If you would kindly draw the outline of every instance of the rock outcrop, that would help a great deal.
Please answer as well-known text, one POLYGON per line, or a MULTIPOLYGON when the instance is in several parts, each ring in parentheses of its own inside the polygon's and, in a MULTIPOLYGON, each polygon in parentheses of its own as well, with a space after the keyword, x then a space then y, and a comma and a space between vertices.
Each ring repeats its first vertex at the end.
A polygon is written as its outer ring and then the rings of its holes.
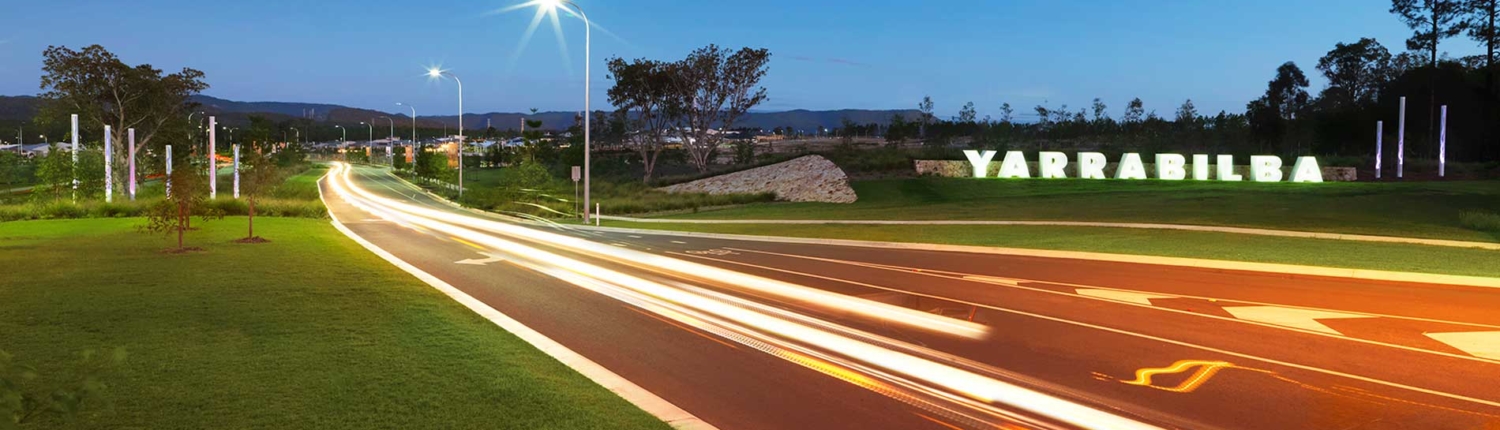
POLYGON ((740 194, 747 193, 774 193, 779 200, 798 202, 854 203, 858 197, 850 186, 847 175, 837 165, 819 155, 810 155, 785 162, 665 187, 663 191, 675 193, 740 194))

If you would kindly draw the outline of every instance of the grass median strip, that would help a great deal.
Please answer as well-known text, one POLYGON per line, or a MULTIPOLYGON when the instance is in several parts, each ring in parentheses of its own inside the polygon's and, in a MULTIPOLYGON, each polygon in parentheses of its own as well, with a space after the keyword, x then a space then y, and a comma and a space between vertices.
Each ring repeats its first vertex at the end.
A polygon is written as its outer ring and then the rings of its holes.
POLYGON ((668 426, 346 239, 323 219, 257 218, 257 232, 273 241, 265 244, 230 244, 244 233, 244 218, 196 222, 187 242, 207 251, 173 256, 158 252, 170 246, 166 238, 135 233, 140 218, 0 222, 0 261, 8 262, 0 288, 0 348, 14 354, 18 362, 37 366, 43 375, 67 373, 69 359, 79 350, 124 347, 131 353, 120 372, 108 380, 112 410, 89 409, 73 422, 40 422, 36 428, 350 428, 664 428, 668 426))
POLYGON ((1491 277, 1500 276, 1500 252, 1489 250, 1398 244, 1371 243, 1200 232, 1084 227, 1018 226, 942 226, 920 225, 893 226, 849 225, 695 224, 612 222, 603 223, 610 227, 731 234, 1003 247, 1161 256, 1408 272, 1491 277))

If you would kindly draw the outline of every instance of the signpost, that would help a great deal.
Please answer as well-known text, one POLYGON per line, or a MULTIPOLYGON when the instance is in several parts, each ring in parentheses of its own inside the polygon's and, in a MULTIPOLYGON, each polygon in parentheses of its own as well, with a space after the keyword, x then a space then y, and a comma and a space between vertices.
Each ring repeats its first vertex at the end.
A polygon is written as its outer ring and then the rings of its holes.
POLYGON ((575 187, 574 199, 573 203, 575 213, 578 213, 578 199, 579 195, 578 183, 581 178, 581 166, 572 166, 571 171, 571 177, 575 187))

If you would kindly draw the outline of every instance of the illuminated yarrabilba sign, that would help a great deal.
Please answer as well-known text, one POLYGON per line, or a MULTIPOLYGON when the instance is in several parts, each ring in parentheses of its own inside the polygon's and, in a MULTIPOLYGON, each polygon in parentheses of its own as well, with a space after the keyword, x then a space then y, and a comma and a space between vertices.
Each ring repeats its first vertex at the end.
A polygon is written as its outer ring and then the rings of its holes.
MULTIPOLYGON (((1148 172, 1140 153, 1124 153, 1117 162, 1114 179, 1141 180, 1152 176, 1160 180, 1178 181, 1189 179, 1195 180, 1246 181, 1247 177, 1235 172, 1234 155, 1218 155, 1214 157, 1204 154, 1185 155, 1166 153, 1155 155, 1154 172, 1148 172)), ((1323 183, 1323 172, 1314 156, 1297 157, 1288 179, 1283 171, 1283 161, 1279 156, 1260 155, 1249 157, 1249 182, 1279 182, 1283 181, 1323 183)), ((1008 151, 999 162, 997 178, 1069 178, 1069 159, 1065 153, 1043 151, 1039 153, 1035 177, 1024 153, 1020 151, 1008 151)), ((1072 171, 1079 179, 1108 179, 1105 170, 1109 162, 1104 154, 1096 152, 1078 152, 1072 171)), ((989 167, 995 161, 996 151, 965 150, 965 154, 976 178, 988 177, 989 167)))

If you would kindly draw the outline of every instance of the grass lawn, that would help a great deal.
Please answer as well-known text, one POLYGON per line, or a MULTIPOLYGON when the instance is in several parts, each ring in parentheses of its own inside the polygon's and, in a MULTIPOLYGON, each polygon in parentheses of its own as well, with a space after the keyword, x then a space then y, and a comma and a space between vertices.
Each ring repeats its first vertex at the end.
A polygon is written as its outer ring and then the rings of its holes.
MULTIPOLYGON (((1500 181, 1377 183, 1270 184, 1209 182, 957 179, 953 177, 854 181, 859 201, 853 204, 786 203, 758 204, 694 214, 673 215, 668 218, 729 219, 964 220, 1033 220, 1165 223, 1245 227, 1495 242, 1500 241, 1500 233, 1465 228, 1460 222, 1461 211, 1500 213, 1500 181)), ((1135 232, 1122 235, 1166 236, 1160 232, 1135 232)))
POLYGON ((1146 255, 1427 273, 1493 277, 1500 276, 1500 251, 1429 246, 1256 236, 1220 233, 1084 227, 982 226, 907 226, 694 224, 637 223, 606 221, 605 226, 616 227, 735 234, 985 246, 1146 255))
MULTIPOLYGON (((572 218, 564 215, 576 213, 574 193, 574 185, 569 178, 552 177, 545 183, 523 190, 514 185, 519 168, 503 168, 471 169, 465 172, 466 195, 460 202, 467 206, 486 210, 529 213, 535 215, 554 218, 572 218)), ((599 203, 606 213, 625 214, 689 210, 700 208, 772 201, 775 196, 768 194, 748 194, 714 195, 695 193, 667 193, 649 187, 638 181, 613 181, 596 178, 593 183, 592 203, 599 203)), ((449 194, 453 193, 437 190, 449 194)))
POLYGON ((18 363, 36 365, 45 377, 67 375, 70 357, 80 350, 125 347, 130 355, 120 372, 106 380, 113 410, 90 408, 72 423, 41 421, 26 428, 202 429, 273 428, 361 429, 470 428, 561 429, 596 428, 663 428, 667 426, 348 240, 322 219, 258 218, 256 232, 274 242, 250 245, 229 243, 245 233, 243 217, 193 223, 203 230, 190 233, 187 244, 206 248, 205 252, 174 256, 158 252, 170 244, 166 237, 134 232, 143 220, 134 218, 0 222, 0 261, 6 262, 0 285, 0 348, 14 354, 18 363))

